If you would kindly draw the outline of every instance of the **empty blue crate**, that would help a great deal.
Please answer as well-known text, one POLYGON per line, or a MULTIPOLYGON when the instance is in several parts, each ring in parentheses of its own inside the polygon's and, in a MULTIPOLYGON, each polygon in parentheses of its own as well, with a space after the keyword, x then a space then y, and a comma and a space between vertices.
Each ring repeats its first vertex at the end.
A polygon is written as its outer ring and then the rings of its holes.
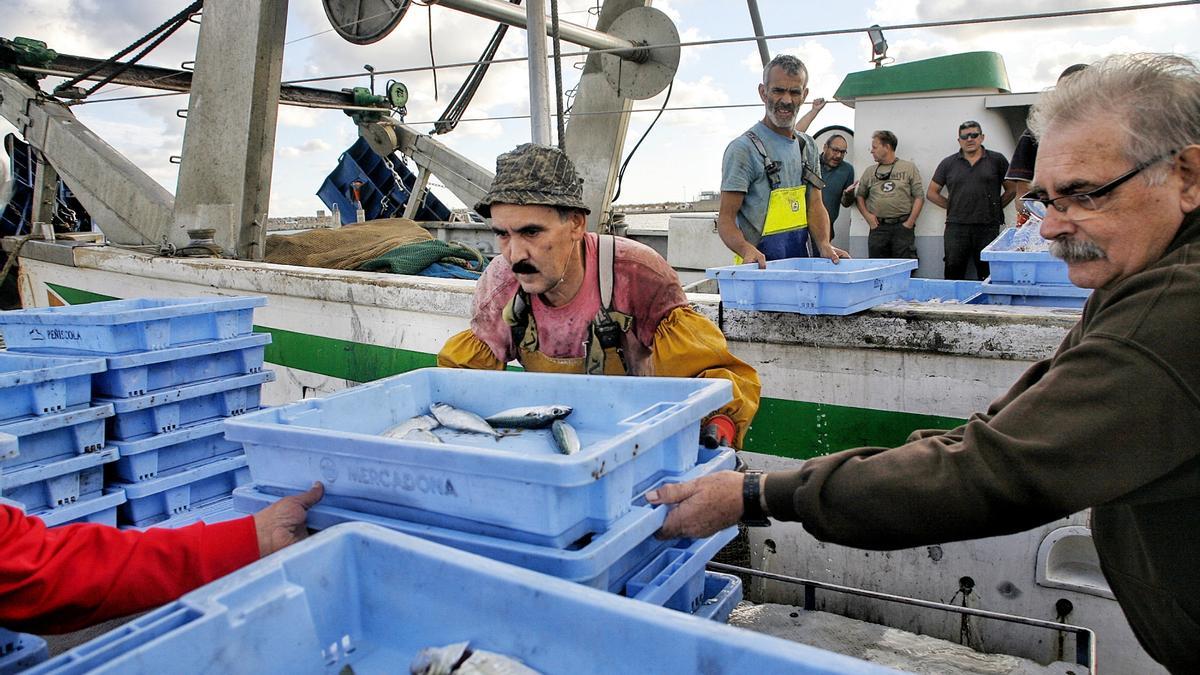
POLYGON ((129 398, 95 399, 111 404, 116 412, 109 425, 109 437, 116 440, 130 440, 150 434, 166 433, 199 422, 243 414, 260 408, 262 384, 275 380, 272 370, 210 381, 129 398))
MULTIPOLYGON (((640 493, 632 502, 630 510, 610 527, 566 548, 536 544, 469 532, 447 526, 411 522, 400 517, 371 514, 354 508, 361 504, 328 495, 308 512, 308 527, 320 530, 348 522, 368 522, 587 586, 621 594, 633 594, 646 601, 687 611, 702 591, 695 579, 702 575, 705 564, 736 535, 736 528, 729 528, 706 539, 661 541, 654 536, 664 522, 669 507, 648 505, 640 493), (679 592, 690 583, 690 590, 679 592)), ((704 462, 679 476, 657 480, 647 484, 645 491, 665 482, 683 482, 735 467, 735 452, 727 448, 718 452, 704 449, 704 462)), ((279 492, 256 485, 245 485, 234 490, 234 506, 240 513, 254 513, 279 500, 279 492)))
POLYGON ((254 334, 229 339, 111 357, 107 359, 108 370, 95 376, 93 382, 95 395, 99 397, 120 398, 140 396, 149 393, 205 381, 261 372, 263 368, 265 347, 271 340, 270 334, 254 334))
POLYGON ((902 299, 909 301, 928 302, 964 303, 979 293, 983 284, 978 281, 914 278, 910 278, 907 288, 902 294, 902 299))
POLYGON ((328 496, 361 499, 363 511, 395 514, 394 507, 405 507, 405 519, 443 525, 448 517, 460 519, 456 527, 505 528, 510 538, 563 547, 587 533, 602 531, 628 511, 637 485, 662 472, 682 473, 697 465, 700 420, 730 400, 730 382, 721 379, 631 378, 429 368, 358 386, 320 399, 311 399, 226 420, 226 438, 244 445, 254 480, 262 487, 305 490, 315 481, 324 481, 328 496), (574 408, 567 420, 578 432, 583 449, 569 457, 558 452, 549 430, 521 430, 501 437, 437 429, 441 444, 383 437, 387 430, 429 410, 432 403, 440 401, 485 417, 513 406, 561 404, 574 408))
POLYGON ((42 464, 28 465, 12 470, 6 467, 0 468, 0 497, 19 503, 27 513, 34 513, 45 509, 60 508, 100 494, 104 486, 103 465, 116 460, 116 450, 107 449, 102 451, 42 464))
POLYGON ((18 633, 0 628, 0 675, 13 675, 46 661, 49 657, 47 644, 42 638, 28 634, 18 633))
POLYGON ((707 572, 705 576, 704 596, 700 606, 693 614, 698 617, 704 618, 722 623, 726 623, 733 611, 741 601, 743 597, 743 587, 740 577, 713 572, 707 572))
MULTIPOLYGON (((165 520, 142 527, 133 527, 133 529, 145 530, 151 528, 158 528, 177 529, 201 522, 208 524, 214 524, 248 516, 234 507, 232 496, 225 496, 194 507, 192 510, 180 513, 165 520)), ((131 526, 126 526, 127 530, 131 526)))
POLYGON ((1018 284, 1022 285, 1043 284, 1070 285, 1067 263, 1051 255, 1048 251, 1014 251, 1014 238, 1018 231, 1016 228, 1008 228, 1003 232, 981 252, 980 258, 989 264, 991 282, 999 284, 1018 284))
POLYGON ((252 333, 252 309, 266 304, 266 299, 257 295, 229 298, 143 298, 0 312, 0 329, 9 350, 31 352, 111 355, 137 351, 153 350, 199 342, 231 338, 252 333))
POLYGON ((173 431, 127 441, 111 441, 109 445, 118 451, 119 458, 112 468, 113 474, 123 482, 138 482, 156 478, 160 473, 206 461, 218 457, 242 453, 242 444, 225 440, 223 420, 217 419, 173 431))
POLYGON ((124 491, 118 488, 106 488, 102 494, 96 494, 62 507, 44 509, 26 514, 40 518, 47 527, 85 523, 100 524, 115 527, 118 521, 117 514, 118 507, 125 502, 124 491))
POLYGON ((200 465, 166 472, 154 479, 136 483, 113 483, 112 487, 124 489, 126 501, 120 508, 120 522, 138 527, 145 527, 203 507, 223 497, 228 497, 237 486, 250 482, 245 456, 221 457, 200 465))
POLYGON ((58 412, 88 403, 92 395, 92 374, 105 370, 105 359, 87 359, 54 357, 0 352, 0 422, 28 416, 36 416, 58 412))
POLYGON ((421 650, 466 641, 474 648, 506 655, 541 673, 599 674, 681 672, 787 674, 891 672, 882 667, 800 644, 647 605, 366 524, 349 524, 326 530, 195 591, 45 663, 31 673, 190 673, 219 671, 371 674, 405 672, 421 650), (580 625, 586 626, 586 639, 580 639, 580 625))
POLYGON ((997 284, 986 282, 981 285, 981 292, 967 302, 970 304, 1006 305, 1052 307, 1078 309, 1082 308, 1093 291, 1071 285, 1015 284, 997 284))
POLYGON ((722 301, 726 307, 745 310, 788 312, 806 314, 848 315, 893 300, 900 299, 908 284, 910 272, 917 267, 917 261, 908 259, 845 259, 836 264, 825 258, 792 258, 767 262, 767 269, 761 269, 754 263, 707 269, 706 275, 717 280, 722 301))
POLYGON ((70 458, 81 454, 97 452, 105 448, 105 420, 113 415, 112 405, 103 404, 7 422, 0 424, 0 433, 16 437, 16 451, 10 458, 0 450, 0 471, 12 471, 19 467, 70 458))

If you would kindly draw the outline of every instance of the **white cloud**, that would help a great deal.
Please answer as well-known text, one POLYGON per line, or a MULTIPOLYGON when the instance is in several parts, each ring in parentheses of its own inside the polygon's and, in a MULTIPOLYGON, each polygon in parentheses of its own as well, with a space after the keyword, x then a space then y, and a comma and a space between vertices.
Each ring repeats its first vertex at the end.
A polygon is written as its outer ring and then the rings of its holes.
POLYGON ((297 106, 284 105, 279 108, 277 122, 279 126, 286 127, 310 129, 316 127, 320 121, 322 117, 318 110, 297 106))

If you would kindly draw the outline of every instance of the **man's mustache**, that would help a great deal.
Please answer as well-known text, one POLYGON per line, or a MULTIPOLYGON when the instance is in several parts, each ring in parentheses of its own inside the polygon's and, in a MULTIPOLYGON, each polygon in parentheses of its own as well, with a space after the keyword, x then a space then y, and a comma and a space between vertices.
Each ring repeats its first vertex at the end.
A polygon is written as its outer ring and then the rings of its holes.
POLYGON ((536 274, 539 270, 531 264, 525 261, 521 261, 512 265, 511 270, 512 268, 513 273, 520 274, 536 274))
POLYGON ((1069 263, 1073 262, 1078 263, 1106 259, 1106 252, 1094 243, 1086 241, 1062 237, 1052 241, 1049 246, 1049 251, 1052 255, 1069 263))

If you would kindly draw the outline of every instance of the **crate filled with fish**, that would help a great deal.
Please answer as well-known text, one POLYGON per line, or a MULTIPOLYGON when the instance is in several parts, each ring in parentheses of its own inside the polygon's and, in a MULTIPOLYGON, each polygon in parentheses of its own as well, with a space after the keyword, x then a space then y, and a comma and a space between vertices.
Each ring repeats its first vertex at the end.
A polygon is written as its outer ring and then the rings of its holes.
POLYGON ((9 351, 65 354, 118 355, 251 335, 253 308, 266 305, 266 299, 258 295, 226 298, 140 298, 64 306, 26 309, 0 312, 0 331, 9 351))
POLYGON ((628 378, 430 368, 365 384, 319 399, 310 399, 225 420, 227 440, 243 443, 254 481, 262 488, 302 490, 319 480, 325 484, 327 499, 354 499, 359 511, 393 517, 401 508, 406 520, 549 546, 565 547, 590 534, 604 531, 631 509, 631 501, 649 481, 686 472, 698 465, 699 421, 731 399, 730 382, 718 379, 628 378))
POLYGON ((356 523, 332 527, 43 663, 31 673, 283 672, 398 673, 471 672, 604 674, 617 672, 810 673, 889 672, 882 667, 800 644, 647 605, 368 524, 356 523))

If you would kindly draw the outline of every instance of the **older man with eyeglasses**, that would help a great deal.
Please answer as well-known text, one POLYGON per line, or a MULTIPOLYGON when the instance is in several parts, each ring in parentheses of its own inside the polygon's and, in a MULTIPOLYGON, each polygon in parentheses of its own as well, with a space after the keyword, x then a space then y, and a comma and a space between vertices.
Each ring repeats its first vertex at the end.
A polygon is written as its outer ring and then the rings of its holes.
POLYGON ((663 487, 648 496, 653 503, 675 503, 660 536, 705 536, 739 519, 765 525, 768 517, 799 522, 818 539, 870 549, 896 549, 1019 532, 1091 507, 1091 528, 1101 568, 1139 641, 1152 657, 1176 674, 1200 671, 1200 375, 1200 66, 1183 56, 1142 54, 1110 57, 1069 78, 1035 104, 1029 124, 1040 143, 1032 192, 1024 198, 1047 206, 1041 234, 1052 242, 1051 252, 1066 261, 1073 284, 1094 289, 1078 322, 1052 357, 1034 365, 1002 396, 955 430, 916 432, 899 448, 859 448, 808 460, 797 470, 762 474, 723 472, 693 482, 663 487))
POLYGON ((990 271, 987 263, 982 261, 980 253, 998 234, 1005 221, 1004 208, 1017 196, 1013 182, 1004 180, 1010 166, 1003 154, 984 148, 985 137, 978 122, 971 120, 959 124, 958 135, 959 151, 943 159, 935 170, 926 193, 927 200, 947 211, 944 235, 944 278, 955 280, 965 279, 968 265, 972 260, 979 279, 987 278, 990 271), (943 187, 948 195, 942 196, 943 187))

